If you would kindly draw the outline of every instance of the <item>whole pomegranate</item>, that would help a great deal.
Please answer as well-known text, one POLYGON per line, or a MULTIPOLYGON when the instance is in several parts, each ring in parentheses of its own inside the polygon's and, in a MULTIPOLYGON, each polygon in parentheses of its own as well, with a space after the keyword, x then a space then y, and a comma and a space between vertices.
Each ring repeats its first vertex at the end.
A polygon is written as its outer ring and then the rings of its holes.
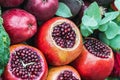
POLYGON ((16 7, 23 3, 25 1, 23 0, 0 0, 0 5, 4 7, 16 7))
POLYGON ((2 13, 4 14, 2 14, 3 22, 4 22, 3 25, 6 31, 10 37, 11 43, 11 44, 15 44, 18 43, 23 42, 30 38, 36 33, 37 29, 37 24, 36 19, 33 15, 22 9, 14 8, 12 9, 10 9, 2 13))
POLYGON ((43 21, 47 20, 53 17, 55 14, 58 8, 58 0, 28 0, 27 4, 25 5, 25 9, 34 15, 35 15, 38 20, 43 21))

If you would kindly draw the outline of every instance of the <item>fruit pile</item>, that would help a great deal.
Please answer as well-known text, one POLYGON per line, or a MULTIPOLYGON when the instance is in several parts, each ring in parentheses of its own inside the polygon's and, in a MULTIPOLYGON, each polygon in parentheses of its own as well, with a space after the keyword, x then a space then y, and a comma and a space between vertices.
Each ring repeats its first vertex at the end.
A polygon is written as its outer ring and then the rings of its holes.
POLYGON ((0 0, 0 40, 0 79, 5 80, 120 80, 120 22, 120 0, 0 0))

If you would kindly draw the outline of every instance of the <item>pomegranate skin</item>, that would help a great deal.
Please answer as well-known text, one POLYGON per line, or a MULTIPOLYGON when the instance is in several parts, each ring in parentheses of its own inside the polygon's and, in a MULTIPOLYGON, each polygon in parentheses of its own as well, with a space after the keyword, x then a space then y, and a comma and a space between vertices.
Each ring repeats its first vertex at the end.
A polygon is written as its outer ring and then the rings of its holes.
POLYGON ((114 66, 112 71, 110 75, 110 77, 117 77, 115 78, 120 77, 120 53, 118 52, 114 52, 114 66))
POLYGON ((82 52, 80 56, 74 61, 72 62, 72 66, 73 65, 76 70, 77 68, 77 70, 81 76, 82 79, 87 80, 103 80, 109 76, 113 68, 114 64, 114 58, 113 53, 111 50, 111 54, 109 58, 107 59, 102 59, 93 55, 94 54, 89 53, 85 47, 84 47, 82 52))
MULTIPOLYGON (((48 75, 46 80, 57 80, 57 77, 63 72, 67 70, 70 71, 72 71, 74 76, 77 78, 79 79, 77 80, 81 80, 81 78, 79 74, 76 69, 69 65, 65 65, 63 66, 51 67, 48 72, 48 75)), ((63 80, 64 80, 64 79, 63 78, 63 80)), ((69 80, 69 79, 68 78, 68 80, 69 80)))
POLYGON ((0 0, 0 5, 4 7, 16 7, 23 3, 25 1, 23 0, 0 0))
POLYGON ((37 19, 41 21, 45 21, 53 17, 55 14, 58 8, 58 0, 28 0, 27 4, 25 5, 25 9, 31 13, 36 16, 37 19))
MULTIPOLYGON (((40 56, 42 65, 43 68, 41 73, 39 77, 36 79, 34 80, 46 80, 48 73, 48 66, 45 58, 42 52, 36 48, 28 45, 22 44, 14 44, 16 45, 11 45, 10 48, 10 54, 11 54, 13 53, 14 51, 19 49, 22 48, 26 47, 31 49, 37 52, 38 55, 40 56)), ((23 79, 15 77, 12 73, 10 69, 11 69, 11 65, 10 60, 11 62, 12 55, 11 55, 10 56, 10 58, 8 63, 6 67, 5 68, 3 75, 3 80, 23 80, 23 79)))
POLYGON ((83 45, 82 41, 82 37, 79 31, 74 23, 67 19, 60 17, 55 17, 51 19, 46 22, 41 26, 40 27, 38 30, 37 37, 36 35, 35 41, 36 47, 41 50, 44 54, 49 64, 57 66, 59 65, 63 65, 68 64, 72 61, 79 56, 82 50, 83 45), (50 27, 52 27, 59 24, 59 23, 63 23, 61 22, 66 22, 73 26, 74 29, 75 27, 77 35, 76 37, 78 38, 76 43, 76 47, 73 48, 69 50, 70 49, 64 49, 57 46, 59 45, 56 45, 52 37, 51 36, 51 32, 52 34, 51 30, 52 28, 50 27))
POLYGON ((24 10, 16 8, 12 9, 10 9, 4 12, 3 11, 2 17, 4 22, 3 25, 6 31, 10 37, 11 41, 11 44, 14 44, 19 43, 25 41, 30 38, 36 33, 37 29, 37 23, 35 17, 31 14, 24 10))

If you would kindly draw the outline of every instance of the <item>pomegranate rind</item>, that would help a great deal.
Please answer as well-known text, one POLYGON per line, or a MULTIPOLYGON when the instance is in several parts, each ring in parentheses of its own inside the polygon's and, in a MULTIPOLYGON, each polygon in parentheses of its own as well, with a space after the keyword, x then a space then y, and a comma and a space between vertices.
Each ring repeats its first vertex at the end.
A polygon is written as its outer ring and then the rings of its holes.
POLYGON ((88 50, 84 47, 83 46, 83 50, 81 54, 76 60, 72 62, 73 67, 79 72, 80 75, 81 73, 81 78, 85 79, 86 80, 103 80, 109 76, 113 68, 114 64, 114 58, 113 53, 111 48, 110 51, 111 49, 110 53, 111 52, 109 57, 107 58, 103 58, 97 57, 94 55, 88 52, 88 50))
POLYGON ((10 48, 10 58, 8 63, 6 67, 3 75, 3 79, 6 80, 23 80, 20 78, 18 78, 12 74, 11 70, 10 72, 11 66, 10 67, 11 59, 11 54, 15 52, 15 50, 22 49, 20 48, 25 48, 25 47, 37 52, 37 53, 41 60, 42 67, 42 71, 38 78, 35 80, 45 80, 47 76, 48 72, 48 66, 45 58, 42 52, 36 48, 25 44, 14 44, 16 45, 11 45, 10 48))
POLYGON ((55 17, 51 19, 46 22, 41 26, 40 27, 38 30, 37 37, 36 35, 35 41, 36 39, 35 43, 38 49, 39 49, 44 53, 47 60, 49 64, 57 66, 59 65, 63 65, 68 64, 73 61, 73 60, 79 56, 82 50, 83 45, 81 33, 80 32, 76 25, 71 21, 67 19, 60 17, 55 17), (77 37, 75 43, 75 45, 71 48, 64 48, 64 49, 57 45, 53 39, 51 35, 52 31, 52 30, 54 26, 59 24, 61 23, 64 22, 69 23, 72 27, 74 31, 75 29, 76 37, 77 37))
POLYGON ((31 38, 37 31, 37 22, 35 17, 33 17, 35 16, 26 11, 22 9, 16 8, 12 8, 14 9, 10 9, 3 12, 2 17, 4 22, 3 25, 10 38, 11 44, 15 44, 23 42, 31 38))
POLYGON ((71 66, 67 65, 65 65, 63 66, 53 67, 49 69, 47 79, 45 80, 57 80, 58 76, 61 75, 59 74, 65 71, 65 70, 72 71, 74 76, 80 80, 81 80, 81 78, 77 70, 71 66))

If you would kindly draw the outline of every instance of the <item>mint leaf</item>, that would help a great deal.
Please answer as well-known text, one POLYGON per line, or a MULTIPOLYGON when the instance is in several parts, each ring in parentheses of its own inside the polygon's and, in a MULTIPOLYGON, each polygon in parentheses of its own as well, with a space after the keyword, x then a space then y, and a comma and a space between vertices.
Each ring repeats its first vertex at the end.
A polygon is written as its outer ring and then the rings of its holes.
POLYGON ((98 24, 96 20, 95 21, 94 17, 89 17, 91 16, 84 15, 82 18, 82 23, 86 26, 97 26, 98 24))
POLYGON ((120 48, 120 43, 119 45, 120 41, 120 35, 117 35, 117 36, 110 40, 110 45, 113 50, 119 50, 120 48))
POLYGON ((103 32, 107 30, 108 26, 109 23, 107 23, 99 26, 99 30, 103 32))
POLYGON ((100 21, 99 25, 102 25, 110 21, 115 19, 115 17, 116 19, 119 14, 119 12, 117 11, 115 12, 111 12, 105 13, 105 17, 100 21))
POLYGON ((120 27, 119 25, 118 34, 120 34, 120 27))
POLYGON ((115 22, 111 21, 110 21, 108 25, 108 27, 106 31, 105 30, 105 34, 108 39, 112 39, 113 38, 118 34, 119 28, 119 27, 115 22))
POLYGON ((93 31, 88 27, 90 26, 86 26, 82 24, 81 23, 80 29, 83 36, 86 37, 93 33, 93 31))
POLYGON ((119 11, 120 9, 120 0, 115 0, 114 2, 115 6, 119 11))
POLYGON ((65 3, 61 2, 59 2, 59 6, 57 11, 56 14, 57 16, 66 17, 64 18, 72 17, 72 14, 69 8, 65 3))
POLYGON ((98 23, 101 19, 101 16, 99 7, 97 3, 98 2, 95 2, 91 3, 89 7, 84 11, 84 15, 89 15, 87 16, 93 17, 98 23))
POLYGON ((110 41, 109 41, 104 33, 99 33, 99 39, 103 42, 108 45, 110 44, 110 41))

